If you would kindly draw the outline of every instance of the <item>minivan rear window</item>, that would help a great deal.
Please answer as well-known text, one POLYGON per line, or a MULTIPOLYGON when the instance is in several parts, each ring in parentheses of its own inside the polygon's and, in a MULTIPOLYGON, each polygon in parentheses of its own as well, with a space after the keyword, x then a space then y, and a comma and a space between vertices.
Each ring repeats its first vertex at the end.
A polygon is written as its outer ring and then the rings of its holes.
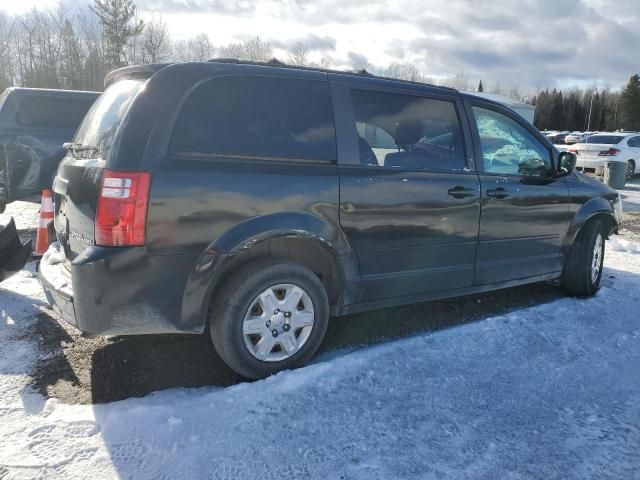
POLYGON ((334 161, 336 157, 335 126, 328 83, 324 81, 254 76, 226 76, 210 80, 197 87, 188 97, 176 122, 169 149, 171 153, 192 154, 216 154, 226 156, 299 159, 334 161))
POLYGON ((81 98, 69 96, 47 96, 42 94, 28 95, 23 99, 16 114, 16 121, 19 125, 33 127, 37 127, 59 129, 77 129, 83 118, 94 102, 94 98, 81 98))
POLYGON ((587 138, 585 142, 595 144, 611 144, 611 145, 620 143, 625 136, 611 135, 592 135, 587 138))
POLYGON ((145 80, 121 80, 108 87, 101 95, 87 114, 79 128, 74 139, 74 143, 89 146, 96 146, 101 157, 106 159, 110 150, 115 134, 131 103, 144 84, 145 80))

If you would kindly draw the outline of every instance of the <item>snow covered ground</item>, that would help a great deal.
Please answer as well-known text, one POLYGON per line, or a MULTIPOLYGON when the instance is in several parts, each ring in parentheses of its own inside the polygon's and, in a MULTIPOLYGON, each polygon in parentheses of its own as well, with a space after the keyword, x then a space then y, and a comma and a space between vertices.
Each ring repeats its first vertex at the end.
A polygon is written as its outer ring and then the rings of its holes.
POLYGON ((356 479, 466 478, 471 479, 640 478, 640 244, 615 238, 609 245, 602 291, 589 301, 569 298, 474 322, 354 351, 335 351, 306 368, 282 373, 265 380, 222 388, 175 389, 104 405, 66 405, 38 394, 30 384, 37 365, 48 360, 39 350, 35 328, 39 310, 47 308, 32 266, 0 285, 0 478, 154 478, 274 479, 293 478, 356 479))

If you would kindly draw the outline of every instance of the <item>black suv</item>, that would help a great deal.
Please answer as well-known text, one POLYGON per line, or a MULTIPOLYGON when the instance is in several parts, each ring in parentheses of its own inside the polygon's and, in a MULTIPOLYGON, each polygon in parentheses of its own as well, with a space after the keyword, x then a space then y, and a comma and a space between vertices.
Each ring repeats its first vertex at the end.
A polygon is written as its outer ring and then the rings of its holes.
POLYGON ((84 116, 98 97, 98 92, 10 87, 0 94, 0 213, 5 210, 5 205, 15 200, 24 199, 49 187, 60 161, 66 155, 62 144, 71 140, 84 116))
POLYGON ((200 63, 126 67, 107 75, 106 89, 82 123, 54 181, 57 239, 40 263, 40 277, 50 303, 62 317, 90 335, 210 332, 215 347, 227 364, 245 377, 256 378, 309 362, 324 338, 329 316, 550 280, 560 280, 569 294, 592 296, 600 284, 605 239, 618 228, 622 212, 618 193, 574 171, 575 156, 557 151, 534 127, 512 111, 496 103, 451 89, 360 74, 225 61, 200 63))

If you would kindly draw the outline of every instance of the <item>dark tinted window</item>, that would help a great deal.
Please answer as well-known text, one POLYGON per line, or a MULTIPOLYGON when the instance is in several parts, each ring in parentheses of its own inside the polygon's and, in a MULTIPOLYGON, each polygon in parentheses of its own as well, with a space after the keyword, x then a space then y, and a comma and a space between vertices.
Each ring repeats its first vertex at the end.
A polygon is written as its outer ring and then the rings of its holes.
POLYGON ((236 76, 213 79, 198 87, 188 98, 177 120, 170 146, 172 152, 234 155, 304 159, 336 160, 335 135, 330 95, 327 82, 291 79, 260 77, 240 77, 236 76))
POLYGON ((412 96, 366 91, 353 90, 352 94, 359 148, 360 164, 369 165, 413 169, 446 170, 464 169, 465 164, 462 135, 456 110, 453 102, 412 96))
POLYGON ((601 144, 618 144, 625 136, 609 135, 592 135, 587 138, 586 143, 601 144))
POLYGON ((127 112, 132 101, 145 84, 144 80, 129 80, 119 81, 109 86, 99 97, 82 122, 74 138, 74 142, 87 146, 95 146, 97 151, 86 151, 81 155, 89 157, 98 155, 105 159, 110 150, 115 135, 119 126, 127 112))
POLYGON ((42 95, 26 96, 21 103, 16 116, 17 123, 24 126, 56 128, 76 129, 93 103, 95 99, 90 99, 67 97, 49 97, 42 95))

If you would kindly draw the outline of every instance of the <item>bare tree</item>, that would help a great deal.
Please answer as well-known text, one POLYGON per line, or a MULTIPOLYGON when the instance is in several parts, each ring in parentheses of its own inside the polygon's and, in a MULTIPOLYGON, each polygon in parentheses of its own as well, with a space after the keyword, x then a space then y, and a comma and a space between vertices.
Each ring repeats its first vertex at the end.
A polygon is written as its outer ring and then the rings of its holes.
POLYGON ((66 18, 62 32, 62 49, 59 69, 60 83, 63 88, 81 89, 83 85, 82 79, 83 61, 84 53, 80 41, 71 21, 66 18))
POLYGON ((209 37, 206 33, 202 33, 191 39, 188 43, 188 47, 194 61, 206 61, 212 58, 215 50, 211 42, 209 37))
POLYGON ((470 81, 468 75, 464 73, 457 73, 452 77, 448 78, 444 83, 446 86, 460 90, 470 90, 470 81))
POLYGON ((107 47, 102 25, 96 15, 89 9, 85 9, 80 11, 75 20, 76 30, 79 34, 79 38, 84 50, 84 66, 82 74, 82 88, 90 90, 101 90, 103 86, 104 77, 107 71, 106 53, 107 47))
POLYGON ((146 24, 142 33, 141 46, 141 55, 142 63, 159 63, 168 60, 172 53, 171 43, 168 28, 161 18, 153 18, 150 22, 146 24))
POLYGON ((3 90, 14 83, 13 65, 12 46, 11 40, 13 33, 13 24, 5 12, 0 12, 0 89, 3 90))
POLYGON ((242 59, 246 58, 245 51, 243 44, 239 43, 232 43, 225 46, 219 47, 219 56, 222 58, 229 58, 242 59))
POLYGON ((331 63, 330 59, 326 57, 322 57, 320 60, 320 65, 319 63, 320 68, 327 69, 328 69, 331 67, 331 63))
POLYGON ((264 41, 258 36, 257 36, 243 42, 244 59, 251 61, 269 61, 273 56, 272 48, 269 43, 264 41))
POLYGON ((302 42, 296 42, 290 49, 288 58, 291 65, 304 66, 309 64, 309 53, 310 51, 308 46, 302 42))
POLYGON ((421 77, 420 73, 418 69, 415 64, 408 62, 403 63, 392 63, 385 69, 384 74, 385 76, 402 80, 413 81, 420 81, 421 77))

